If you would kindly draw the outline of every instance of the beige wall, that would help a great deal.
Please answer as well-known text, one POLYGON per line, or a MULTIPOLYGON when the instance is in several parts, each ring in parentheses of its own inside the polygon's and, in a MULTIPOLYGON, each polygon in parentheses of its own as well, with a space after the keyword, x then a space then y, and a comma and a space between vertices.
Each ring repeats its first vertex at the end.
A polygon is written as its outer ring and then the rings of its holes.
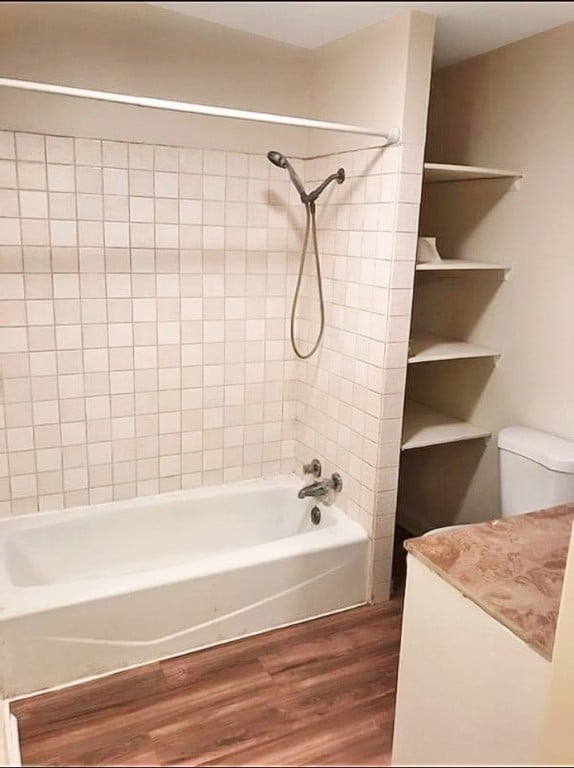
MULTIPOLYGON (((411 14, 406 13, 395 17, 310 51, 313 69, 310 104, 314 116, 320 119, 328 119, 387 129, 402 127, 405 98, 408 47, 405 43, 410 35, 411 14)), ((361 146, 365 147, 380 144, 381 140, 374 137, 349 136, 341 134, 322 135, 314 131, 310 140, 310 155, 361 146)))
MULTIPOLYGON (((574 24, 569 24, 434 73, 426 160, 438 162, 453 162, 521 170, 525 174, 515 190, 509 182, 502 181, 433 185, 424 194, 421 234, 437 236, 442 257, 501 262, 512 267, 506 282, 500 276, 467 276, 454 279, 427 278, 418 282, 414 326, 456 337, 469 338, 503 353, 497 366, 486 360, 419 366, 408 385, 414 397, 496 431, 506 425, 523 424, 574 439, 574 411, 572 407, 574 326, 571 319, 571 287, 574 280, 572 249, 574 200, 572 138, 574 118, 574 24)), ((479 442, 415 452, 405 459, 403 507, 426 527, 452 522, 469 522, 498 515, 498 468, 495 435, 486 448, 479 442)))
MULTIPOLYGON (((311 51, 314 70, 311 81, 310 104, 314 117, 381 128, 385 131, 401 129, 401 144, 424 144, 425 138, 431 63, 434 39, 434 16, 420 13, 405 13, 320 47, 311 51), (403 45, 406 38, 409 46, 403 45)), ((310 141, 310 154, 328 151, 337 151, 351 147, 376 145, 381 142, 374 136, 321 135, 313 131, 310 141)))
MULTIPOLYGON (((0 69, 4 76, 141 95, 270 112, 306 115, 309 102, 309 51, 140 3, 2 3, 0 7, 0 69)), ((0 89, 0 109, 3 125, 14 129, 65 135, 190 146, 202 145, 208 137, 210 146, 241 151, 263 151, 271 140, 286 151, 303 151, 307 143, 304 130, 200 117, 53 96, 0 89)))

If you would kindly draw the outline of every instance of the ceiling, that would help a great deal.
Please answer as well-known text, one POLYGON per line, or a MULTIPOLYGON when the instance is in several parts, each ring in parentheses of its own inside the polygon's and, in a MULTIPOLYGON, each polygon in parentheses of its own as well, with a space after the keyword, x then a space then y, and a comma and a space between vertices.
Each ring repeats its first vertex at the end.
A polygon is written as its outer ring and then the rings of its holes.
POLYGON ((417 10, 438 16, 435 49, 435 66, 442 67, 574 20, 574 2, 156 2, 150 4, 302 47, 313 48, 408 10, 417 10))

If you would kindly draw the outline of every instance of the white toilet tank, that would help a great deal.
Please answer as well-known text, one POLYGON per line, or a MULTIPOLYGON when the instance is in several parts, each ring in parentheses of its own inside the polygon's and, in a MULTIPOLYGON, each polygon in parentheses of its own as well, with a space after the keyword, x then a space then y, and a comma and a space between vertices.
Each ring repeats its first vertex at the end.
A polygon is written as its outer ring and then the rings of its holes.
POLYGON ((500 473, 501 516, 506 517, 574 501, 574 442, 526 427, 512 426, 500 430, 498 438, 500 473))

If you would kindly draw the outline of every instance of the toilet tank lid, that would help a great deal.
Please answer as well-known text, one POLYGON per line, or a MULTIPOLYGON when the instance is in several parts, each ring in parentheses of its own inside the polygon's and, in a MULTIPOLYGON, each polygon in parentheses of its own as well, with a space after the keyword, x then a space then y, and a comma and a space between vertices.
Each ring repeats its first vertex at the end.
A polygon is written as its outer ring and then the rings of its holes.
POLYGON ((541 464, 548 469, 564 473, 574 473, 574 442, 563 438, 526 427, 518 426, 512 426, 501 429, 498 435, 498 448, 517 454, 541 464))

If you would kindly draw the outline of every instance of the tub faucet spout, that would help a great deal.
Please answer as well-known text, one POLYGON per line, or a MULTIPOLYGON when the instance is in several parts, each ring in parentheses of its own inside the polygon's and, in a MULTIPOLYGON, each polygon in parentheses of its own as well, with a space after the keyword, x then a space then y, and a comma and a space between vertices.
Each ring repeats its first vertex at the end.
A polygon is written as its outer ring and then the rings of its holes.
POLYGON ((307 497, 318 498, 324 498, 328 495, 330 491, 340 492, 342 489, 342 479, 340 475, 334 472, 330 478, 323 478, 316 481, 305 486, 298 491, 298 498, 303 499, 307 497))
POLYGON ((328 493, 328 489, 323 481, 317 481, 305 486, 298 491, 298 498, 303 499, 307 497, 311 497, 315 498, 323 496, 328 493))

